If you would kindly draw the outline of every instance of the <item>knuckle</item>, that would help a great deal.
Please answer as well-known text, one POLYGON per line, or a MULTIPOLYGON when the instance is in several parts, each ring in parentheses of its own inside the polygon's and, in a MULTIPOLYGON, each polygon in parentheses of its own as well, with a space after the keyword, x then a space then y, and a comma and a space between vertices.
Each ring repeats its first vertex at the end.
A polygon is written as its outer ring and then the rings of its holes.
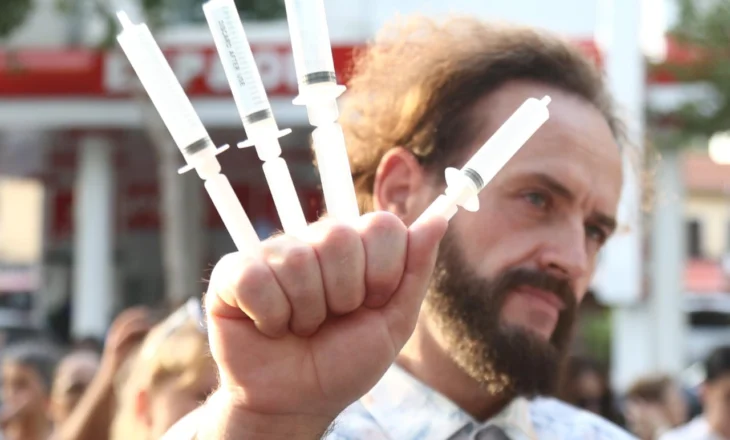
POLYGON ((389 237, 397 237, 401 236, 405 237, 407 233, 407 229, 405 225, 395 214, 388 212, 376 212, 369 219, 366 231, 377 235, 381 235, 385 234, 389 237))
POLYGON ((322 246, 326 248, 331 248, 346 251, 351 250, 360 244, 360 238, 357 232, 352 228, 343 224, 338 223, 330 226, 325 233, 322 246))
POLYGON ((240 270, 240 275, 235 286, 240 289, 246 287, 260 286, 270 281, 271 275, 267 266, 260 262, 252 261, 245 262, 240 270))
POLYGON ((282 268, 288 271, 297 272, 305 272, 312 269, 312 267, 316 262, 316 256, 312 248, 308 246, 301 245, 297 246, 292 246, 286 250, 281 261, 282 268))

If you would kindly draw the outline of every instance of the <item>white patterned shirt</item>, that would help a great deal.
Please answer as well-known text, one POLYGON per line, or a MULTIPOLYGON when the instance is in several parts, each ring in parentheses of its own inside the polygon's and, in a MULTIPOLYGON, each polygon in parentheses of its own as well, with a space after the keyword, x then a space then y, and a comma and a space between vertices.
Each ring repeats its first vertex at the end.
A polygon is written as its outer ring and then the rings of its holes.
POLYGON ((635 438, 620 428, 596 415, 551 398, 540 398, 530 401, 523 398, 514 399, 501 413, 484 423, 479 423, 448 399, 421 382, 394 364, 377 385, 357 402, 345 410, 336 421, 328 440, 481 440, 479 433, 494 425, 502 429, 510 440, 629 440, 635 438))
MULTIPOLYGON (((337 419, 326 440, 490 440, 637 440, 620 428, 596 415, 551 398, 539 398, 532 401, 520 398, 514 400, 496 416, 484 423, 479 423, 448 399, 421 382, 394 364, 373 389, 344 411, 337 419), (499 427, 507 436, 490 437, 485 433, 493 426, 499 427)), ((191 440, 196 432, 199 410, 185 417, 168 432, 163 440, 191 440)))

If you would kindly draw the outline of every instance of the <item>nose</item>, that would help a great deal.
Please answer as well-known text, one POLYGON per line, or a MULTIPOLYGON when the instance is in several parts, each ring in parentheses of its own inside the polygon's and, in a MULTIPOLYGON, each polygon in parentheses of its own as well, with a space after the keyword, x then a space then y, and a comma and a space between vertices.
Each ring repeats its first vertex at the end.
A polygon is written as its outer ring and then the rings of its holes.
POLYGON ((572 225, 565 225, 559 231, 554 229, 551 232, 540 254, 539 261, 540 269, 555 276, 562 278, 566 278, 573 282, 580 280, 588 275, 590 268, 589 256, 586 247, 585 231, 581 222, 579 227, 572 225))

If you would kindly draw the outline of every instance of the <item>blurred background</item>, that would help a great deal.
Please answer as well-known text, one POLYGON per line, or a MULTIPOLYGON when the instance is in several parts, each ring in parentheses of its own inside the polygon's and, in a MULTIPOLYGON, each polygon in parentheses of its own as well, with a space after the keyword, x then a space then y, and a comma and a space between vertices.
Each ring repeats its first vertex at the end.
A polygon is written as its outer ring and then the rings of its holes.
MULTIPOLYGON (((90 337, 102 340, 117 312, 132 305, 176 304, 201 293, 214 262, 235 249, 196 174, 177 175, 183 159, 146 97, 140 95, 136 76, 116 43, 116 11, 123 8, 134 21, 147 21, 216 143, 233 145, 246 138, 198 0, 1 0, 0 9, 0 341, 4 344, 44 331, 63 343, 90 337)), ((680 378, 689 390, 703 379, 695 364, 721 343, 730 341, 730 144, 730 40, 730 0, 513 0, 509 1, 325 0, 336 70, 345 84, 352 52, 372 38, 381 25, 398 14, 419 13, 436 16, 456 12, 526 24, 559 32, 579 45, 604 70, 629 127, 632 145, 626 147, 626 182, 620 214, 624 227, 603 253, 594 285, 582 308, 574 354, 591 358, 609 374, 612 387, 623 391, 639 376, 660 371, 680 378)), ((297 89, 283 0, 236 0, 279 126, 294 130, 281 143, 308 220, 315 220, 322 209, 320 188, 309 147, 310 128, 304 108, 291 104, 297 89)), ((222 165, 262 239, 281 228, 255 151, 234 149, 221 156, 222 165)))

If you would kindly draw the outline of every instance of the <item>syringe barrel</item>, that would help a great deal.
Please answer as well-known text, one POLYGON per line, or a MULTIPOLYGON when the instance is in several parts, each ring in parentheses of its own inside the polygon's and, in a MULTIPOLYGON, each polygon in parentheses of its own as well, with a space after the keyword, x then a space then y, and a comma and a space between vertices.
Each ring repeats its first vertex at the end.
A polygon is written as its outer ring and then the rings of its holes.
POLYGON ((359 207, 357 203, 351 171, 346 149, 344 136, 341 126, 336 123, 330 123, 316 128, 312 134, 316 159, 321 178, 325 201, 328 213, 338 220, 345 222, 354 222, 359 216, 359 207))
POLYGON ((247 132, 252 124, 267 120, 274 126, 273 133, 278 131, 272 113, 271 106, 244 29, 240 19, 238 11, 233 0, 212 0, 202 6, 214 39, 215 44, 244 126, 247 132))
MULTIPOLYGON (((154 105, 178 147, 188 160, 190 155, 185 150, 196 143, 203 148, 210 149, 214 156, 215 147, 211 143, 202 141, 209 138, 207 132, 158 45, 145 24, 139 24, 127 27, 117 36, 118 41, 154 105)), ((203 151, 198 148, 197 152, 203 151)))
POLYGON ((546 97, 541 100, 530 98, 523 103, 517 110, 473 156, 462 168, 462 172, 469 176, 480 190, 497 174, 512 157, 527 141, 549 118, 549 112, 546 105, 550 102, 550 97, 546 97))
POLYGON ((285 233, 303 239, 306 231, 307 225, 287 164, 283 158, 278 158, 265 162, 262 166, 281 222, 285 233))
POLYGON ((293 56, 295 61, 295 69, 300 86, 327 82, 335 83, 336 79, 328 28, 323 0, 286 0, 285 3, 292 45, 293 56))
POLYGON ((255 230, 236 195, 230 183, 225 175, 219 174, 205 181, 205 187, 211 199, 225 226, 239 251, 248 255, 257 255, 261 247, 260 240, 255 230))

